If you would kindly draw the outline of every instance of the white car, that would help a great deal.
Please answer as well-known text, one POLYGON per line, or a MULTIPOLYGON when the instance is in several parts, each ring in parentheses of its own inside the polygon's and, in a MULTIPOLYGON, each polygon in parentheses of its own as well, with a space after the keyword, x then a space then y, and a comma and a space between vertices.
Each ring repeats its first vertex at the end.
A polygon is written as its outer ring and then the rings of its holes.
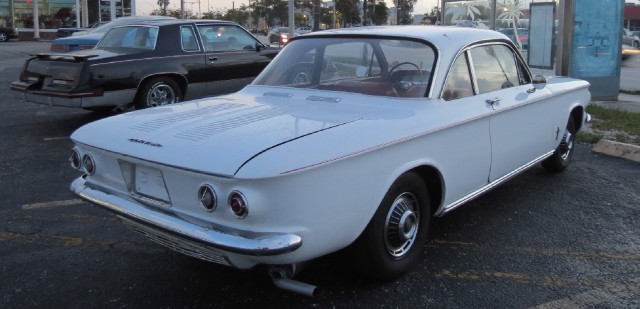
POLYGON ((312 28, 307 26, 303 26, 295 29, 295 33, 302 34, 304 34, 312 32, 312 28))
POLYGON ((301 264, 347 247, 357 269, 374 278, 393 279, 407 272, 421 260, 431 216, 441 216, 540 162, 551 172, 562 172, 571 161, 575 134, 590 117, 584 110, 590 99, 587 82, 571 78, 532 76, 516 47, 506 36, 495 31, 452 27, 394 26, 390 27, 360 27, 317 32, 292 39, 251 85, 236 93, 123 114, 87 124, 71 134, 75 146, 69 161, 84 174, 72 182, 71 189, 80 197, 115 212, 131 228, 170 248, 201 259, 242 269, 267 264, 277 286, 312 295, 315 287, 290 279, 301 264))

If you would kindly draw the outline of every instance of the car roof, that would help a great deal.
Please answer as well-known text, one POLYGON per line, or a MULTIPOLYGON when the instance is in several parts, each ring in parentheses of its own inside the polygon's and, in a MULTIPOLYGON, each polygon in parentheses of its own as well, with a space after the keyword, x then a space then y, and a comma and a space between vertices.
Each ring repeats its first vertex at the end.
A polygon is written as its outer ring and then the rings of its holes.
POLYGON ((409 25, 399 26, 375 26, 344 28, 327 30, 309 33, 304 36, 297 37, 294 39, 306 39, 323 36, 352 36, 377 36, 422 39, 432 42, 437 48, 447 52, 456 52, 466 46, 476 41, 491 40, 502 40, 506 42, 510 42, 507 36, 502 33, 493 30, 463 27, 447 26, 437 26, 409 25))
MULTIPOLYGON (((165 25, 186 24, 190 24, 194 23, 198 25, 203 24, 209 24, 213 23, 220 24, 234 25, 238 25, 237 23, 230 21, 223 20, 203 19, 171 19, 167 20, 158 20, 144 21, 139 24, 146 25, 154 25, 158 26, 165 25)), ((135 25, 135 23, 127 25, 135 25)))

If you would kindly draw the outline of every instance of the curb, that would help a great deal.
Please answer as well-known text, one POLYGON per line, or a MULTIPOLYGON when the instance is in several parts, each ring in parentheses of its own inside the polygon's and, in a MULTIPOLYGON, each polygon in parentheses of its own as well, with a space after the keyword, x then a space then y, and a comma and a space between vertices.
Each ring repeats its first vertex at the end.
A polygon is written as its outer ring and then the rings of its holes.
POLYGON ((635 162, 640 163, 640 146, 618 142, 602 139, 596 143, 592 150, 594 152, 625 159, 635 162))

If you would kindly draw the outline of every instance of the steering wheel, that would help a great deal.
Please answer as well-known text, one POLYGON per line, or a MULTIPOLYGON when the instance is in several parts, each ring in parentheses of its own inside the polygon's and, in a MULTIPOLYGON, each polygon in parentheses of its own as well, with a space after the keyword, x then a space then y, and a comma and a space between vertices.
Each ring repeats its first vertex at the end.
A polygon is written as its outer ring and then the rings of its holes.
MULTIPOLYGON (((395 65, 390 69, 388 73, 390 79, 393 75, 394 71, 403 65, 409 65, 415 67, 415 68, 420 75, 420 81, 424 81, 424 78, 422 70, 420 70, 419 66, 411 62, 402 62, 395 65)), ((408 90, 414 86, 416 84, 412 81, 399 80, 397 81, 392 81, 397 91, 401 91, 403 92, 408 90)))

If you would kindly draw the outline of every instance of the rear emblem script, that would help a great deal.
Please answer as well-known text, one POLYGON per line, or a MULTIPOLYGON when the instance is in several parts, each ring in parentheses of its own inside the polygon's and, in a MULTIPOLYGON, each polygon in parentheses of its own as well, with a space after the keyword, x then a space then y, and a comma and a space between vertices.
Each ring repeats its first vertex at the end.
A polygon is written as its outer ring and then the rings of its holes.
POLYGON ((158 147, 159 148, 164 147, 160 144, 158 143, 155 143, 143 140, 133 138, 129 138, 128 141, 131 142, 146 145, 154 147, 158 147))

